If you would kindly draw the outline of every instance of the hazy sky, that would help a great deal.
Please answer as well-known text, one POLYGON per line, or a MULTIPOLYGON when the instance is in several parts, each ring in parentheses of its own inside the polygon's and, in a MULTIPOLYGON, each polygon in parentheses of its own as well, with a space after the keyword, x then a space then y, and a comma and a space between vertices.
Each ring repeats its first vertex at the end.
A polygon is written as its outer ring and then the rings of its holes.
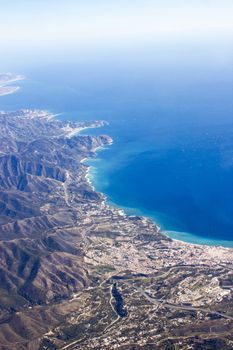
POLYGON ((0 43, 2 47, 7 45, 8 47, 29 45, 53 45, 65 43, 78 43, 118 41, 135 41, 153 38, 154 39, 194 36, 233 36, 233 0, 60 0, 0 0, 0 43))

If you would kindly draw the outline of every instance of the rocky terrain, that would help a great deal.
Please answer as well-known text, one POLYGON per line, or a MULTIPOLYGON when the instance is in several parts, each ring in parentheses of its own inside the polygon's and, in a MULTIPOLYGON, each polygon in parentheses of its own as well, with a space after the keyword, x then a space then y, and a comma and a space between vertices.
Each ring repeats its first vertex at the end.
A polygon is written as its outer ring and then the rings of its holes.
POLYGON ((72 123, 60 121, 43 111, 24 110, 10 113, 0 112, 0 330, 0 350, 84 349, 233 349, 233 250, 224 248, 193 245, 174 241, 162 235, 156 225, 143 217, 128 217, 119 209, 106 205, 102 194, 96 192, 87 180, 87 166, 81 161, 85 158, 93 157, 97 148, 110 144, 112 140, 107 136, 82 136, 76 133, 84 128, 104 125, 104 121, 89 123, 72 123))

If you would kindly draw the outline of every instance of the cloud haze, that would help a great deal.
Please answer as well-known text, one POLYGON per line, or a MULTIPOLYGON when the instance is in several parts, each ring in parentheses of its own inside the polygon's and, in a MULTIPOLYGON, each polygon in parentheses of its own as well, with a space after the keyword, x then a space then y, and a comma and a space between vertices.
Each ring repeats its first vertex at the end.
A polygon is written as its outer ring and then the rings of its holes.
POLYGON ((229 35, 233 35, 233 2, 229 0, 216 1, 212 0, 191 0, 187 1, 181 0, 163 0, 158 1, 136 0, 113 1, 99 0, 88 0, 82 1, 68 0, 64 1, 44 0, 31 1, 23 0, 0 0, 1 17, 0 24, 0 39, 1 45, 13 46, 22 45, 35 45, 44 46, 52 44, 64 44, 118 41, 135 41, 149 39, 171 38, 176 37, 229 35))

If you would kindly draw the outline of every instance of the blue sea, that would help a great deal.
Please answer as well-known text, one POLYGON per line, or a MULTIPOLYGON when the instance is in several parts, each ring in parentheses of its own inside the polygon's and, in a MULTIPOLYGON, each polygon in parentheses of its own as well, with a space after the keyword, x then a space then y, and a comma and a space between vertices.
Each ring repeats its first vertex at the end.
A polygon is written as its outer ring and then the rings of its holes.
POLYGON ((61 59, 51 63, 45 61, 9 67, 11 71, 25 75, 27 79, 19 83, 21 90, 15 94, 2 97, 0 103, 0 110, 13 110, 23 108, 38 108, 61 114, 58 118, 79 121, 103 119, 109 122, 108 126, 100 129, 84 131, 93 134, 109 134, 114 140, 112 145, 99 152, 96 158, 87 162, 91 167, 91 178, 96 189, 104 193, 111 204, 124 208, 127 213, 145 215, 153 219, 161 227, 162 231, 171 237, 193 243, 208 244, 216 244, 233 247, 233 57, 232 53, 222 47, 216 49, 195 46, 190 48, 181 45, 177 48, 172 46, 168 51, 164 46, 152 49, 146 48, 144 52, 138 50, 125 54, 106 55, 85 59, 76 54, 69 61, 61 59))

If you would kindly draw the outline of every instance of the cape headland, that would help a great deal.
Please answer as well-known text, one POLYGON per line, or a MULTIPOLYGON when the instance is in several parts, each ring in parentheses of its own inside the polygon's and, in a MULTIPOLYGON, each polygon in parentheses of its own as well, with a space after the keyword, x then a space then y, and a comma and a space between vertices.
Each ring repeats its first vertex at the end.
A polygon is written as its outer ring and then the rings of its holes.
POLYGON ((0 350, 29 349, 205 349, 212 347, 218 349, 232 349, 233 343, 233 249, 196 245, 175 241, 161 234, 156 224, 144 217, 128 216, 120 209, 107 205, 104 196, 92 187, 86 176, 88 168, 83 159, 93 157, 98 147, 109 145, 113 140, 108 136, 92 136, 76 134, 86 127, 97 127, 103 125, 103 120, 90 123, 72 123, 58 120, 47 112, 35 110, 20 110, 22 111, 0 113, 0 288, 0 350))
POLYGON ((20 87, 18 86, 13 86, 9 85, 17 81, 24 80, 24 76, 10 73, 6 73, 4 74, 0 74, 0 96, 8 95, 14 93, 20 89, 20 87))

